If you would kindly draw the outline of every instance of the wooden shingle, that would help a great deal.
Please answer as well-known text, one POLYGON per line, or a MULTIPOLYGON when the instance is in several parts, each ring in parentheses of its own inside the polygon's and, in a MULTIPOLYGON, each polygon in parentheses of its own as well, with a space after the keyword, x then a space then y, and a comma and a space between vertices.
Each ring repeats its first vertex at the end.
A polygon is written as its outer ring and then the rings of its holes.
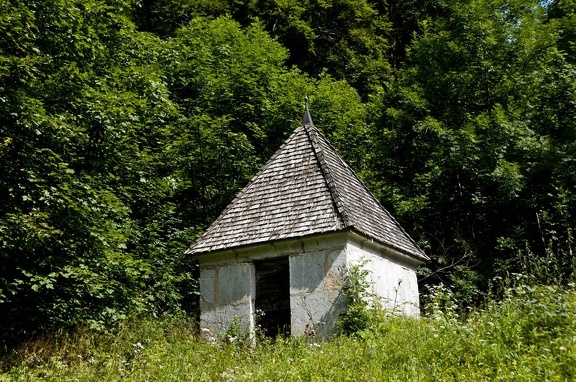
POLYGON ((228 206, 218 218, 188 250, 188 254, 200 255, 204 253, 279 240, 350 229, 417 259, 426 260, 426 256, 389 213, 374 197, 326 139, 310 122, 299 127, 294 132, 260 171, 228 206))

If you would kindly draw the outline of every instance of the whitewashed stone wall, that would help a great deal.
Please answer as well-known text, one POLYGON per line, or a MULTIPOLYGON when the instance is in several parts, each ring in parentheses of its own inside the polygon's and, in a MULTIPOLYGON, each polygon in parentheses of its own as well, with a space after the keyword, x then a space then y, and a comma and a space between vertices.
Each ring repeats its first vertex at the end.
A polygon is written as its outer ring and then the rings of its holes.
POLYGON ((347 249, 349 266, 361 265, 369 271, 368 277, 370 286, 369 293, 380 298, 381 305, 386 309, 408 316, 419 317, 419 295, 416 272, 417 262, 408 259, 391 250, 367 241, 352 240, 348 245, 347 249))
POLYGON ((215 336, 219 333, 227 330, 233 322, 235 317, 239 318, 244 330, 253 330, 253 311, 255 290, 254 279, 254 265, 250 262, 240 262, 201 269, 200 276, 200 288, 201 292, 200 303, 201 314, 200 319, 204 337, 215 336))
POLYGON ((419 316, 419 297, 415 269, 419 263, 352 233, 339 233, 277 244, 267 244, 238 251, 231 251, 204 258, 200 260, 201 318, 201 328, 213 336, 228 329, 235 316, 239 317, 245 330, 254 330, 255 280, 255 269, 253 261, 282 256, 289 256, 290 284, 291 331, 293 337, 314 333, 318 336, 325 337, 335 333, 337 319, 346 307, 342 290, 345 280, 346 268, 360 263, 369 270, 371 293, 380 297, 383 306, 409 316, 419 316))
POLYGON ((341 290, 345 280, 346 254, 344 245, 338 246, 290 256, 290 296, 292 336, 313 335, 324 337, 334 333, 336 329, 335 325, 339 315, 345 310, 345 300, 341 290))

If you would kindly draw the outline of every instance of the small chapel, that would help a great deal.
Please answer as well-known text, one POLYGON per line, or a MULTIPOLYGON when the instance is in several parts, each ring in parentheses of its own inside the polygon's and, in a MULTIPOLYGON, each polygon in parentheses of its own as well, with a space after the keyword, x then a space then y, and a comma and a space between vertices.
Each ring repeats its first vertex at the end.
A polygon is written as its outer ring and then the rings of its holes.
POLYGON ((253 332, 257 327, 272 337, 279 334, 297 336, 313 333, 323 338, 335 333, 337 320, 346 310, 345 286, 347 269, 355 265, 366 269, 371 294, 379 299, 382 306, 408 316, 419 316, 419 301, 416 268, 428 259, 426 255, 371 193, 315 126, 306 105, 303 121, 259 172, 252 179, 205 232, 185 251, 198 261, 200 266, 200 326, 203 331, 215 334, 227 330, 236 319, 246 331, 253 332))

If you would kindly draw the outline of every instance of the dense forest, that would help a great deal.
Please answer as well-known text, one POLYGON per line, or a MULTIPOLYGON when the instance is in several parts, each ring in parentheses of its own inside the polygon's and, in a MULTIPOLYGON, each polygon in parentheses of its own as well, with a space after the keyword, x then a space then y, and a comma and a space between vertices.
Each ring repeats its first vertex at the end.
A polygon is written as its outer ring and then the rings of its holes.
POLYGON ((573 252, 576 216, 576 0, 387 0, 104 0, 0 0, 0 323, 5 342, 12 336, 79 325, 101 328, 135 315, 158 316, 195 309, 196 267, 183 253, 301 121, 304 95, 308 95, 314 121, 361 178, 432 259, 420 272, 421 287, 444 283, 464 305, 481 302, 488 289, 515 272, 529 275, 537 283, 560 285, 574 281, 576 262, 573 252))

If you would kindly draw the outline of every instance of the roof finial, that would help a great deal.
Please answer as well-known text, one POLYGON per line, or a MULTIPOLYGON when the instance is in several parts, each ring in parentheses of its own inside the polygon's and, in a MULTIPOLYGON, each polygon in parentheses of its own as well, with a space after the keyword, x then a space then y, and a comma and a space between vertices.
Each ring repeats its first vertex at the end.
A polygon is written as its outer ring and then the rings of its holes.
POLYGON ((305 110, 302 124, 304 125, 308 124, 312 126, 314 125, 308 108, 308 98, 306 95, 305 100, 305 110))

